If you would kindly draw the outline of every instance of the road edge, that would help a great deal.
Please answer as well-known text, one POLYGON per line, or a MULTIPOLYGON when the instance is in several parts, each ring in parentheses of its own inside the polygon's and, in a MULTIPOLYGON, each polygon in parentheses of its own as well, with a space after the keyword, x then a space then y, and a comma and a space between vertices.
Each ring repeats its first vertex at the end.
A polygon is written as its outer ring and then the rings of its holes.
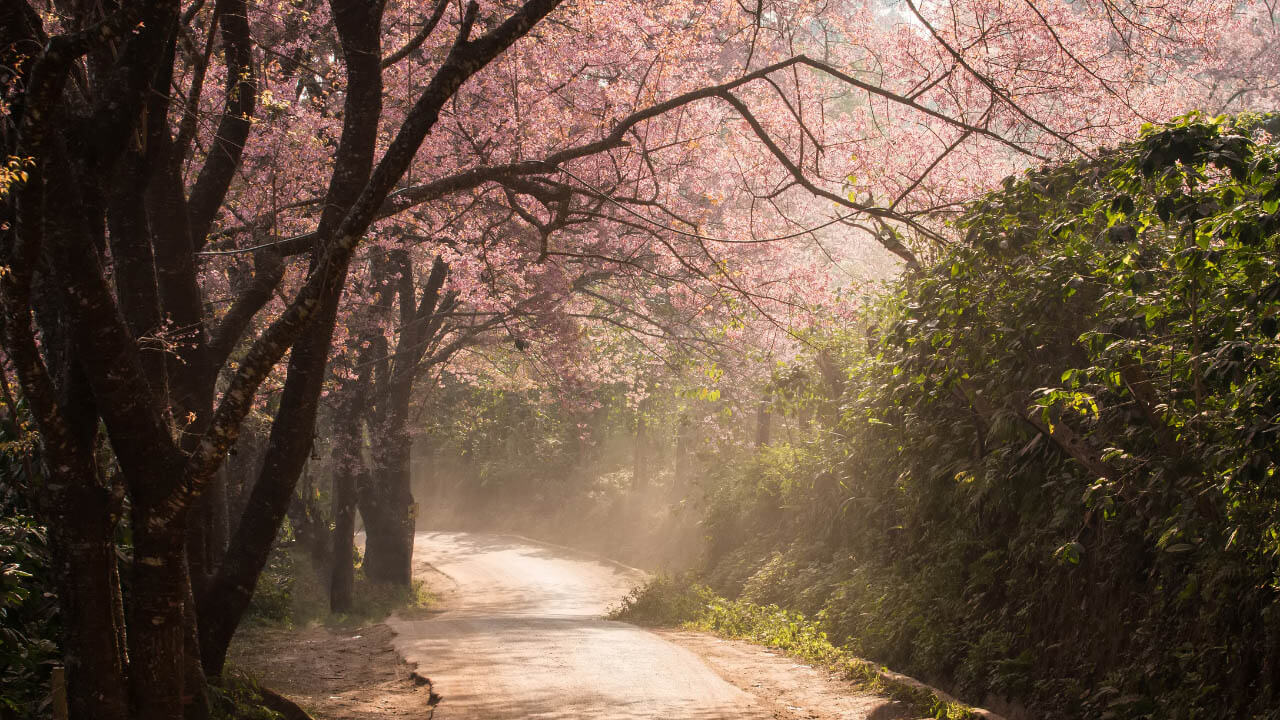
MULTIPOLYGON (((908 691, 930 695, 943 705, 951 704, 965 707, 970 715, 981 720, 1008 720, 1007 718, 990 710, 972 705, 942 690, 909 676, 862 658, 855 658, 875 673, 881 683, 888 687, 905 687, 908 691)), ((616 567, 646 579, 654 577, 654 573, 622 563, 595 551, 537 539, 512 532, 488 532, 485 534, 514 539, 532 545, 551 548, 595 562, 616 567)), ((701 629, 690 630, 725 639, 737 640, 761 647, 780 651, 796 660, 807 662, 807 660, 770 645, 754 642, 747 638, 736 638, 709 630, 701 629)), ((647 630, 645 625, 605 616, 606 621, 628 624, 647 630)), ((422 529, 414 532, 457 532, 453 531, 422 529)), ((428 562, 423 561, 438 574, 449 577, 428 562)), ((845 682, 857 682, 846 677, 845 682)))

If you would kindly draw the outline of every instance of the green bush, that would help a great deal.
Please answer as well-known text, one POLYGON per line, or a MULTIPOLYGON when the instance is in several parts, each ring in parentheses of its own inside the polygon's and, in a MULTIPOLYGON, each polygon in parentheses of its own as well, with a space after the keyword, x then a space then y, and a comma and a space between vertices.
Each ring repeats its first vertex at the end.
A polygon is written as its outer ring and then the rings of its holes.
POLYGON ((283 720, 283 715, 266 706, 260 684, 253 678, 232 668, 223 674, 222 678, 209 685, 210 720, 283 720))
POLYGON ((0 718, 35 717, 48 712, 50 668, 58 661, 60 654, 54 641, 57 633, 57 613, 56 600, 48 583, 48 552, 43 530, 29 517, 15 513, 0 517, 0 718))
POLYGON ((778 448, 734 467, 713 496, 707 524, 713 550, 707 578, 719 592, 807 611, 838 644, 898 670, 947 685, 967 697, 1003 696, 1024 704, 1041 718, 1280 718, 1280 486, 1280 196, 1280 123, 1273 116, 1189 117, 1145 130, 1139 140, 1089 160, 1033 170, 970 206, 956 227, 966 237, 921 271, 907 275, 869 316, 877 323, 870 340, 853 332, 828 339, 827 356, 844 359, 847 376, 838 417, 820 414, 804 447, 806 461, 788 469, 778 448), (795 473, 790 484, 758 469, 760 463, 795 473))
POLYGON ((687 576, 656 575, 645 584, 632 590, 609 614, 610 619, 621 620, 638 624, 663 626, 678 625, 693 621, 701 617, 714 596, 707 587, 693 583, 687 576))
MULTIPOLYGON (((259 577, 249 604, 248 616, 259 621, 279 623, 287 623, 295 618, 295 587, 303 574, 314 573, 302 552, 298 552, 289 544, 277 543, 270 554, 267 563, 259 577)), ((304 580, 311 580, 308 575, 304 580)))
MULTIPOLYGON (((60 629, 57 601, 46 530, 35 520, 22 491, 43 480, 39 476, 38 438, 28 424, 15 424, 7 411, 0 423, 0 719, 38 717, 49 713, 51 668, 60 661, 60 651, 56 643, 60 629)), ((25 403, 18 399, 16 411, 25 416, 25 403)), ((6 403, 6 410, 16 409, 6 403)))
POLYGON ((435 600, 421 581, 414 581, 410 587, 380 584, 369 581, 358 567, 356 572, 353 607, 350 613, 335 615, 330 613, 327 579, 315 565, 307 552, 288 539, 287 535, 274 547, 250 601, 249 618, 258 622, 296 626, 316 623, 343 626, 360 625, 384 620, 394 611, 427 608, 435 600))

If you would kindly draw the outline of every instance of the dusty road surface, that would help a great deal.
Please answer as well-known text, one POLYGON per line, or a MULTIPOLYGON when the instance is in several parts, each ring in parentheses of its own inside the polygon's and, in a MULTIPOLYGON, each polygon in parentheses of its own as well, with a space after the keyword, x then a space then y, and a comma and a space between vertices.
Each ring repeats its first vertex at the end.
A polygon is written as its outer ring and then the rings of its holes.
POLYGON ((608 608, 643 580, 643 573, 566 550, 504 535, 422 532, 416 536, 415 558, 432 588, 444 593, 444 612, 427 619, 391 618, 395 649, 433 683, 434 690, 445 697, 434 716, 439 720, 569 719, 629 720, 635 718, 706 720, 797 718, 828 720, 893 720, 906 717, 896 704, 876 696, 861 694, 813 669, 755 647, 687 633, 652 633, 632 625, 602 619, 608 608))

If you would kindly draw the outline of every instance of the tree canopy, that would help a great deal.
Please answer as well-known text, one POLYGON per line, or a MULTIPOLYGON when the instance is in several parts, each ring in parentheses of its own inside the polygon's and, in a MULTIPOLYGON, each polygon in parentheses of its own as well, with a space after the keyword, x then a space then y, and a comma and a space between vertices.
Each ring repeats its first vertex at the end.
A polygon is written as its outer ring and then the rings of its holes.
MULTIPOLYGON (((17 0, 0 8, 1 288, 4 366, 38 435, 38 465, 21 490, 50 535, 73 717, 168 719, 200 711, 207 676, 217 676, 313 449, 322 407, 331 401, 348 425, 331 427, 345 474, 335 498, 335 553, 349 551, 352 513, 375 520, 366 566, 390 582, 408 582, 414 507, 408 484, 408 414, 418 382, 477 347, 510 342, 559 387, 581 389, 623 373, 626 352, 588 354, 615 330, 664 363, 675 349, 770 342, 851 310, 831 299, 848 283, 832 266, 873 276, 919 268, 954 246, 951 226, 966 201, 1033 163, 1069 157, 1097 163, 1100 147, 1186 108, 1221 110, 1274 103, 1279 46, 1272 5, 1199 0, 1158 5, 974 0, 878 2, 636 3, 355 0, 98 2, 17 0), (126 530, 133 553, 122 569, 115 539, 126 530), (366 433, 373 466, 361 470, 366 433)), ((1213 161, 1232 174, 1249 147, 1224 141, 1213 161)), ((1172 139, 1147 162, 1158 168, 1197 150, 1172 139)), ((1166 197, 1156 216, 1200 212, 1166 197)), ((1136 201, 1116 197, 1111 214, 1138 213, 1136 201)))

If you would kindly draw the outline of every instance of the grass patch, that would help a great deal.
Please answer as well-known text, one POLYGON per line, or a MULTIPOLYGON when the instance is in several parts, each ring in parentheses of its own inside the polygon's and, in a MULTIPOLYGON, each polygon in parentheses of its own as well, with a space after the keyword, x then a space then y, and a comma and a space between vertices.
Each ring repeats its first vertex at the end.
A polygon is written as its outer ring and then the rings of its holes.
POLYGON ((906 682, 878 666, 832 644, 818 621, 773 605, 758 605, 750 602, 726 600, 688 576, 657 576, 645 585, 635 589, 609 614, 610 618, 644 625, 675 626, 711 632, 729 638, 745 640, 779 650, 793 657, 828 669, 863 688, 902 702, 921 715, 939 720, 979 720, 980 716, 967 706, 941 698, 932 690, 906 682))
POLYGON ((354 592, 354 606, 351 612, 336 614, 329 611, 328 577, 317 567, 305 551, 292 545, 279 545, 274 549, 266 567, 260 576, 250 604, 249 619, 267 625, 291 627, 317 624, 332 627, 348 628, 380 622, 396 611, 419 611, 429 609, 437 600, 421 581, 415 580, 410 587, 382 584, 369 581, 361 571, 357 570, 354 592))
POLYGON ((208 687, 210 716, 210 720, 283 720, 283 715, 266 706, 261 685, 253 677, 237 669, 229 668, 218 681, 210 683, 208 687))
POLYGON ((319 620, 327 626, 347 627, 363 625, 384 620, 394 612, 408 612, 428 610, 436 603, 437 597, 427 589, 421 580, 413 580, 410 587, 375 583, 364 577, 363 573, 358 572, 355 583, 353 608, 350 613, 334 614, 327 612, 327 603, 324 617, 319 620))

